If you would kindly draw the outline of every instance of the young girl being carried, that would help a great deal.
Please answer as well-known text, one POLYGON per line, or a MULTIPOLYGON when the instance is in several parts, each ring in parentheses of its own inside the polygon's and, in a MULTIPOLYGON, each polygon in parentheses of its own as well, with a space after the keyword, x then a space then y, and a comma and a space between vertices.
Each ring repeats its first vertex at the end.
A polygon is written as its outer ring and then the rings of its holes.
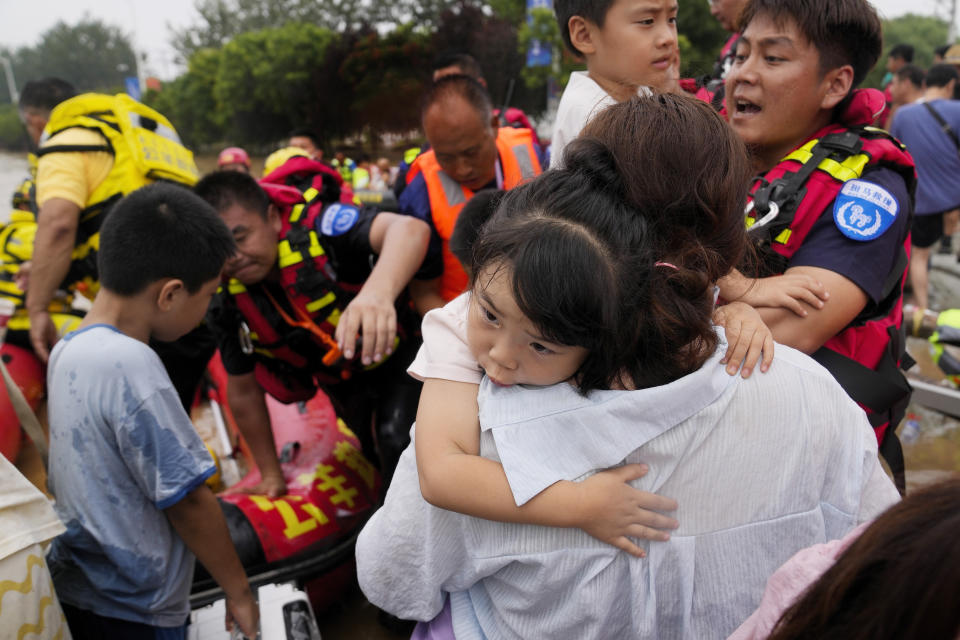
MULTIPOLYGON (((629 538, 667 540, 677 521, 661 513, 677 509, 673 500, 631 488, 629 482, 648 473, 647 465, 632 464, 596 474, 582 482, 558 482, 519 507, 500 463, 477 456, 481 438, 476 394, 484 372, 495 385, 551 385, 566 381, 586 394, 594 390, 643 388, 666 383, 701 367, 718 338, 708 319, 691 325, 690 318, 714 305, 712 274, 718 265, 732 265, 737 256, 722 255, 726 247, 743 245, 719 233, 716 212, 741 207, 747 184, 747 166, 730 166, 743 156, 730 147, 732 135, 712 141, 701 165, 687 157, 649 158, 664 164, 620 165, 608 149, 612 140, 628 146, 649 139, 668 157, 670 141, 657 141, 657 131, 609 131, 609 118, 597 117, 568 149, 566 167, 537 179, 548 186, 505 193, 473 253, 470 291, 423 319, 424 345, 408 372, 424 381, 416 423, 416 455, 423 498, 436 506, 490 520, 579 528, 598 539, 641 557, 645 551, 629 538), (526 273, 554 273, 556 278, 527 282, 526 273), (639 320, 655 305, 656 327, 639 320)), ((724 326, 729 347, 724 358, 728 374, 748 377, 763 351, 762 372, 774 357, 772 337, 752 306, 733 302, 714 312, 714 323, 724 326)))

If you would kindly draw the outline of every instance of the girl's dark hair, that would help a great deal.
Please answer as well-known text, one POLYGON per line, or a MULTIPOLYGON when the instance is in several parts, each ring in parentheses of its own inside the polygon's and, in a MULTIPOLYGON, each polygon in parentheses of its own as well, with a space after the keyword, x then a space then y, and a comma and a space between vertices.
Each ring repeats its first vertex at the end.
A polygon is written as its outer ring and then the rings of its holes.
POLYGON ((511 267, 515 297, 521 310, 551 342, 587 348, 589 355, 574 378, 582 392, 620 386, 639 388, 664 384, 698 369, 716 348, 717 339, 711 324, 714 282, 728 273, 745 252, 746 241, 742 215, 750 172, 745 147, 724 121, 706 104, 686 96, 659 95, 622 102, 597 115, 565 150, 565 169, 549 171, 532 181, 506 193, 496 213, 486 225, 473 253, 472 276, 475 287, 485 268, 498 263, 511 267))
POLYGON ((955 478, 911 494, 879 517, 840 557, 837 562, 782 616, 770 640, 812 639, 831 640, 955 640, 960 630, 960 478, 955 478))

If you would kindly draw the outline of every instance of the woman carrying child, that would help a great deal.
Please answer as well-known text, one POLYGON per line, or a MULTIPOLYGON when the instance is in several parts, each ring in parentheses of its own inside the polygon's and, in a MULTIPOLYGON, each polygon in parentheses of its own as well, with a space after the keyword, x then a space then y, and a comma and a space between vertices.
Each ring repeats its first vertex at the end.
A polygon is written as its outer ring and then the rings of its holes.
POLYGON ((842 535, 898 499, 877 461, 875 440, 864 415, 823 368, 799 352, 781 346, 771 371, 748 379, 725 372, 726 345, 712 324, 714 282, 737 264, 747 247, 741 218, 749 170, 744 145, 708 106, 686 97, 662 95, 620 103, 599 114, 567 149, 566 164, 505 195, 473 251, 472 295, 458 301, 465 316, 467 354, 486 373, 479 388, 458 380, 465 361, 425 323, 425 385, 418 417, 415 446, 404 453, 384 505, 362 532, 357 549, 359 580, 369 600, 397 616, 433 622, 418 631, 439 638, 723 638, 756 608, 768 576, 796 550, 842 535), (671 510, 675 503, 652 492, 677 499, 676 521, 648 511, 671 510), (463 419, 478 407, 480 429, 463 419), (430 506, 426 499, 470 516, 430 506), (656 530, 679 524, 670 536, 656 530))

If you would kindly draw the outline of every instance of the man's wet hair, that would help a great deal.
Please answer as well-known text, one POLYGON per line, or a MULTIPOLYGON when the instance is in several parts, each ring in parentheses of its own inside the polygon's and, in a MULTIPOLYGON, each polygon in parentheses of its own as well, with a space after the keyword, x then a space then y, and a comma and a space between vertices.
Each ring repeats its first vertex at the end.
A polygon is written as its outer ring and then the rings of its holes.
POLYGON ((960 81, 960 75, 955 67, 949 64, 938 64, 931 67, 927 73, 925 79, 926 87, 945 87, 952 80, 960 81))
POLYGON ((603 28, 607 13, 616 0, 554 0, 554 10, 563 41, 570 52, 579 57, 583 57, 583 53, 576 49, 571 40, 569 30, 569 19, 574 16, 579 16, 603 28))
POLYGON ((491 120, 493 107, 491 98, 485 88, 475 79, 466 75, 456 74, 441 78, 436 82, 428 86, 422 98, 421 105, 421 121, 428 109, 434 105, 453 96, 457 96, 466 101, 476 110, 484 123, 489 123, 491 120))
POLYGON ((137 295, 157 280, 180 279, 189 293, 196 293, 205 284, 219 275, 227 259, 234 254, 236 247, 230 232, 211 206, 185 187, 169 183, 155 183, 132 192, 122 199, 107 216, 100 231, 100 244, 98 263, 101 284, 105 289, 126 297, 137 295))
POLYGON ((433 72, 450 67, 457 67, 461 73, 470 76, 479 81, 483 76, 482 68, 474 57, 468 54, 457 52, 445 52, 435 58, 432 64, 431 72, 433 72))
POLYGON ((795 22, 799 31, 819 53, 821 74, 848 64, 852 66, 854 73, 851 89, 857 87, 876 63, 882 52, 882 24, 874 8, 867 0, 749 0, 741 16, 741 30, 745 30, 753 19, 762 16, 767 17, 780 27, 791 21, 795 22))
POLYGON ((925 73, 923 69, 913 64, 907 64, 900 68, 894 75, 902 80, 906 80, 919 89, 923 87, 925 77, 925 73))
POLYGON ((294 137, 305 137, 311 140, 315 147, 319 149, 322 148, 321 139, 315 131, 306 127, 299 127, 294 129, 289 133, 287 138, 288 140, 294 137))
POLYGON ((19 109, 30 108, 51 111, 59 104, 77 95, 75 88, 67 81, 54 77, 48 77, 40 80, 27 82, 21 92, 18 103, 19 109))
POLYGON ((219 215, 234 205, 239 205, 245 209, 258 213, 262 218, 266 219, 270 202, 269 197, 253 177, 246 173, 235 171, 221 171, 208 174, 194 186, 194 192, 214 209, 219 215))
POLYGON ((887 57, 900 59, 907 63, 912 63, 914 56, 914 48, 912 45, 904 43, 900 43, 891 48, 891 49, 887 57))

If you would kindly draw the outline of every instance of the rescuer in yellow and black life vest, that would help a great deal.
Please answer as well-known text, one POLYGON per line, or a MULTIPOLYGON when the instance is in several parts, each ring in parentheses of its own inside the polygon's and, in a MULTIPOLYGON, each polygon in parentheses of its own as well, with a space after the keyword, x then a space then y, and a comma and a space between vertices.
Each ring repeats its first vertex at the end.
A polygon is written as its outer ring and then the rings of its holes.
POLYGON ((278 460, 264 392, 285 403, 309 400, 321 387, 330 397, 339 414, 360 439, 369 458, 379 459, 385 478, 389 478, 402 450, 406 447, 419 398, 420 384, 405 373, 419 346, 419 320, 403 294, 411 277, 421 265, 429 238, 429 226, 413 218, 353 204, 348 192, 341 190, 342 178, 333 168, 296 153, 259 181, 238 172, 216 172, 197 183, 196 192, 216 209, 234 235, 239 251, 225 266, 225 282, 215 298, 208 317, 217 334, 222 361, 228 375, 228 403, 263 477, 257 490, 275 497, 285 492, 285 484, 278 460))
MULTIPOLYGON (((174 128, 163 115, 123 94, 114 96, 91 93, 76 95, 70 84, 55 77, 26 83, 19 100, 20 115, 37 150, 36 199, 39 209, 26 301, 31 344, 38 356, 45 361, 51 347, 60 337, 48 307, 59 289, 80 293, 92 299, 98 288, 96 257, 99 244, 99 228, 114 204, 131 191, 160 179, 190 186, 199 178, 192 153, 183 146, 174 128)), ((169 348, 153 344, 166 365, 185 405, 189 403, 204 366, 202 354, 212 355, 212 337, 193 332, 169 348)))
MULTIPOLYGON (((25 305, 25 294, 23 287, 28 278, 37 226, 36 220, 37 210, 35 194, 35 184, 37 157, 31 152, 28 156, 30 175, 24 179, 14 192, 11 203, 12 208, 8 221, 0 226, 0 297, 15 304, 15 313, 8 321, 5 342, 30 350, 29 321, 25 305)), ((47 307, 59 334, 63 335, 77 327, 82 319, 84 313, 73 308, 73 294, 60 290, 47 307)))

